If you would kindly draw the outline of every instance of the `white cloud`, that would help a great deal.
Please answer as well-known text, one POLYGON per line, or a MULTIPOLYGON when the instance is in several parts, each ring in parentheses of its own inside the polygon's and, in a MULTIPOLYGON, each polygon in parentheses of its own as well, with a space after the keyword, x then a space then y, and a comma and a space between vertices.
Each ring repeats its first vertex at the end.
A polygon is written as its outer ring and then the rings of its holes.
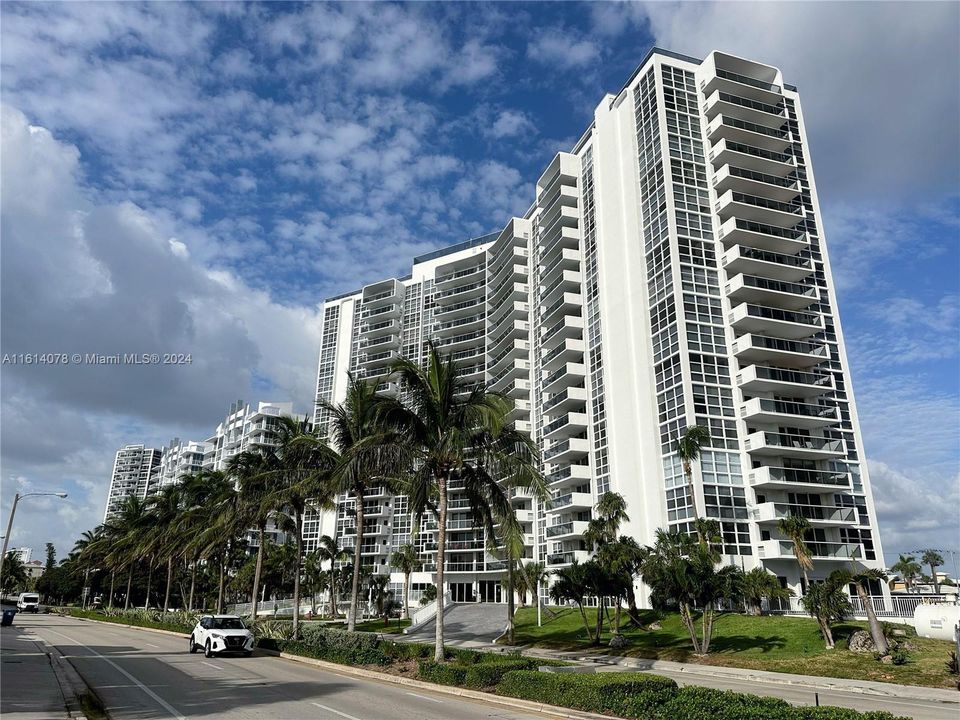
POLYGON ((600 54, 599 49, 595 43, 578 35, 559 28, 539 30, 534 38, 527 46, 527 56, 534 61, 563 70, 567 70, 591 64, 598 60, 600 54))
POLYGON ((504 110, 499 113, 487 131, 490 136, 496 139, 501 139, 511 137, 524 137, 532 141, 532 136, 536 134, 536 125, 525 112, 513 110, 504 110))

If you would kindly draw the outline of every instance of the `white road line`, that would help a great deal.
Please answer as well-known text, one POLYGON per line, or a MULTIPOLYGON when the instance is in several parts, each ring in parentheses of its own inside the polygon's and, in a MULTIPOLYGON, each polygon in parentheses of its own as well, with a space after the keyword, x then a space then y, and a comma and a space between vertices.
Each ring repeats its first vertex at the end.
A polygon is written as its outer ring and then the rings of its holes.
POLYGON ((153 648, 160 648, 160 646, 150 643, 148 643, 144 642, 143 644, 153 648))
POLYGON ((442 704, 442 701, 437 699, 425 696, 410 692, 407 692, 406 694, 420 699, 430 701, 435 703, 442 704))
POLYGON ((348 714, 334 709, 319 703, 313 702, 312 704, 318 707, 327 711, 343 717, 349 720, 360 720, 360 719, 348 714))
POLYGON ((177 720, 187 720, 187 718, 155 693, 138 679, 107 657, 101 654, 84 644, 57 631, 49 630, 47 631, 53 634, 58 635, 73 643, 85 648, 96 657, 102 659, 130 680, 146 694, 154 700, 162 707, 173 717, 177 720))
POLYGON ((201 663, 218 670, 222 670, 224 668, 211 663, 210 663, 206 661, 201 661, 201 663))

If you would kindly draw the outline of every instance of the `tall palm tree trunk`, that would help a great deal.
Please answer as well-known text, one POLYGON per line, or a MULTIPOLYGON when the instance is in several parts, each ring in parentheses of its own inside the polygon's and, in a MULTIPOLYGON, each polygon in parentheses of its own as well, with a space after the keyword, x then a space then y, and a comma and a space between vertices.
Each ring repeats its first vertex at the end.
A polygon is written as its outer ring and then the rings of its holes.
POLYGON ((152 581, 152 576, 153 568, 152 557, 148 557, 148 572, 146 594, 145 604, 145 608, 149 608, 150 604, 150 597, 152 581))
POLYGON ((694 648, 694 653, 698 655, 701 654, 701 646, 692 617, 691 609, 685 601, 680 604, 680 612, 683 623, 687 630, 694 648))
POLYGON ((111 570, 110 583, 110 594, 108 600, 108 607, 112 609, 113 607, 114 592, 115 570, 111 570))
POLYGON ((128 573, 128 577, 125 600, 124 610, 128 610, 130 606, 130 599, 132 583, 133 571, 133 564, 131 563, 128 573))
POLYGON ((355 512, 356 524, 356 541, 354 556, 349 616, 348 621, 348 631, 355 631, 358 602, 359 585, 361 566, 363 534, 363 520, 364 516, 363 507, 363 494, 361 489, 357 493, 355 512))
POLYGON ((402 612, 402 618, 406 619, 410 618, 409 606, 410 602, 411 582, 411 573, 405 573, 404 590, 404 602, 402 612))
POLYGON ((188 612, 192 612, 193 610, 195 589, 196 582, 197 568, 198 563, 195 558, 192 563, 191 580, 189 593, 188 612))
POLYGON ((598 599, 597 617, 596 628, 596 634, 593 641, 593 645, 600 645, 603 627, 604 609, 604 600, 601 595, 598 599))
POLYGON ((301 569, 303 542, 302 515, 296 511, 295 516, 296 546, 296 562, 294 580, 293 632, 293 640, 299 639, 300 614, 301 580, 301 569))
POLYGON ((169 609, 169 605, 173 574, 173 559, 172 555, 168 558, 167 567, 167 573, 163 612, 167 613, 169 609))
POLYGON ((854 584, 857 593, 864 607, 868 620, 870 631, 875 647, 876 651, 882 655, 886 655, 888 650, 888 644, 882 630, 875 613, 872 600, 868 595, 865 587, 862 582, 855 582, 854 584))
POLYGON ((508 612, 507 633, 507 644, 513 645, 515 637, 515 627, 514 616, 515 612, 514 599, 514 589, 515 585, 514 578, 514 562, 511 558, 508 563, 507 588, 507 606, 508 612))
POLYGON ((88 566, 85 570, 84 579, 84 585, 85 591, 83 595, 83 600, 82 609, 86 609, 87 601, 89 594, 89 579, 90 569, 88 566))
MULTIPOLYGON (((695 521, 699 516, 697 506, 694 482, 693 477, 692 468, 689 461, 684 461, 683 466, 684 473, 686 477, 691 501, 691 505, 693 512, 693 517, 695 521)), ((700 536, 700 540, 703 541, 702 536, 698 528, 698 536, 700 536)))
POLYGON ((443 621, 444 605, 444 578, 447 510, 448 512, 447 484, 448 476, 443 472, 437 478, 439 496, 436 568, 437 606, 435 624, 435 649, 434 662, 444 662, 444 625, 443 621))
POLYGON ((217 612, 218 614, 222 614, 223 610, 225 590, 225 570, 226 564, 222 556, 219 562, 220 566, 219 571, 219 585, 218 589, 217 612))
POLYGON ((265 541, 265 525, 260 525, 258 529, 259 540, 252 592, 252 621, 256 622, 258 615, 259 592, 265 541))
POLYGON ((337 591, 336 572, 334 568, 334 561, 331 559, 330 584, 330 613, 331 619, 336 619, 336 601, 337 591))
POLYGON ((593 632, 591 628, 584 608, 582 602, 578 601, 577 604, 579 611, 590 641, 592 645, 594 641, 593 632))

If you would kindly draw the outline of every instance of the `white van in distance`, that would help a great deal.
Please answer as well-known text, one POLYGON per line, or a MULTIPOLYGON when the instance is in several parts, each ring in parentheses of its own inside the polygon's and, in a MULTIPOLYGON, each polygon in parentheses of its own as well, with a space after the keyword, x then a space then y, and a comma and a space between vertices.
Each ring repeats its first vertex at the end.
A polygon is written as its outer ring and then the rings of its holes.
POLYGON ((39 595, 35 593, 20 593, 17 603, 17 609, 22 612, 32 612, 37 613, 39 609, 39 595))

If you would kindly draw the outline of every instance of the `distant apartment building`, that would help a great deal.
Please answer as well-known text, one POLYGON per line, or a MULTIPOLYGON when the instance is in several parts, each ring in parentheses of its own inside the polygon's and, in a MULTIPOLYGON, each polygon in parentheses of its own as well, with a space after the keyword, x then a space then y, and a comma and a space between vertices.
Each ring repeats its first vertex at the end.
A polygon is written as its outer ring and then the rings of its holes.
MULTIPOLYGON (((765 567, 794 589, 803 582, 791 542, 777 530, 780 518, 799 514, 811 520, 812 580, 855 561, 880 568, 882 553, 799 96, 774 67, 716 51, 701 60, 654 48, 620 91, 602 98, 590 126, 570 151, 555 155, 536 183, 533 201, 525 216, 509 219, 501 231, 413 259, 410 275, 383 280, 324 302, 315 421, 328 421, 318 402, 343 400, 349 372, 378 380, 381 393, 401 393, 389 366, 400 355, 423 360, 425 341, 432 340, 461 363, 468 382, 485 383, 515 399, 514 423, 537 441, 552 498, 542 505, 520 491, 512 498, 526 532, 526 554, 554 570, 591 556, 582 536, 600 495, 613 490, 627 498, 629 519, 620 530, 645 545, 659 527, 691 532, 696 513, 721 523, 723 563, 765 567), (673 445, 693 424, 708 427, 712 440, 694 467, 693 498, 673 445)), ((388 565, 390 553, 413 538, 426 565, 413 582, 430 583, 435 560, 436 528, 429 520, 414 537, 407 499, 380 488, 359 499, 344 495, 333 522, 340 542, 350 548, 356 535, 352 509, 357 501, 365 504, 364 554, 375 572, 390 572, 398 588, 403 576, 388 565)), ((503 563, 487 552, 483 531, 471 522, 467 501, 453 488, 447 538, 446 581, 454 599, 500 601, 503 563)))
POLYGON ((32 557, 32 548, 28 547, 21 547, 19 548, 11 548, 8 552, 13 554, 19 559, 21 563, 26 564, 30 562, 32 557))
POLYGON ((134 496, 143 499, 157 490, 154 483, 159 480, 155 470, 160 466, 162 450, 153 448, 146 448, 143 444, 125 446, 116 453, 104 515, 104 523, 120 509, 127 496, 134 496))
POLYGON ((157 489, 180 482, 182 476, 195 474, 203 469, 204 460, 212 449, 210 443, 199 441, 183 441, 179 438, 174 438, 167 447, 163 448, 161 461, 156 470, 157 478, 152 484, 157 489))
POLYGON ((223 421, 219 423, 213 435, 207 439, 203 463, 204 469, 215 470, 225 470, 233 456, 245 451, 273 447, 277 443, 272 433, 278 428, 280 416, 294 416, 293 403, 287 402, 261 402, 255 407, 238 400, 231 405, 223 421))

